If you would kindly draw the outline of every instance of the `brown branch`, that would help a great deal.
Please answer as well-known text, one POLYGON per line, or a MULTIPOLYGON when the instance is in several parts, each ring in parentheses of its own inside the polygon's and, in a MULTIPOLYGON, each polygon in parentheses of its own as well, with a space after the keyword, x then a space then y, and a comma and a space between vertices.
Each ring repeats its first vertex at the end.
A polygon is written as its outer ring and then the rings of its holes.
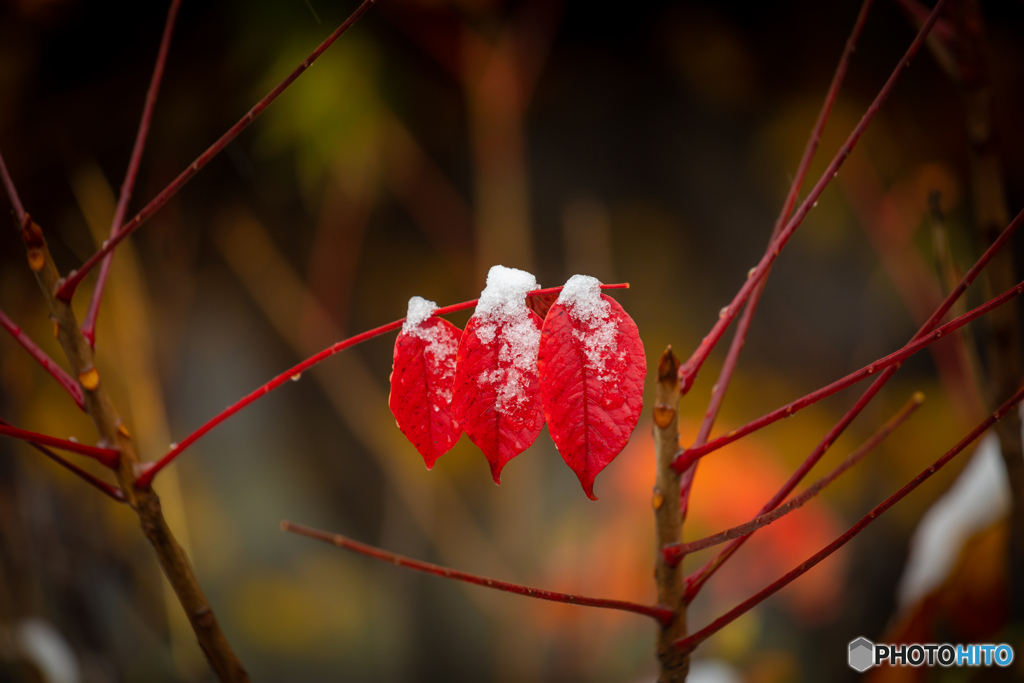
POLYGON ((461 571, 413 559, 356 541, 342 535, 330 533, 287 521, 282 521, 280 525, 282 530, 323 542, 398 566, 444 578, 456 580, 523 596, 562 603, 626 611, 650 617, 664 625, 673 618, 671 611, 659 605, 651 606, 625 601, 588 597, 546 590, 479 576, 461 571))
POLYGON ((676 642, 675 646, 687 654, 709 637, 805 573, 844 545, 868 526, 878 517, 914 490, 955 457, 1024 399, 1024 388, 1021 388, 996 411, 977 426, 957 444, 898 491, 873 509, 845 533, 803 563, 767 587, 700 630, 676 642))
MULTIPOLYGON (((171 0, 166 19, 161 42, 145 101, 142 115, 120 195, 110 229, 110 236, 115 236, 121 229, 138 173, 160 85, 181 0, 171 0)), ((95 343, 95 326, 100 304, 114 254, 108 254, 103 260, 86 314, 81 325, 82 333, 93 347, 95 343)))
POLYGON ((213 670, 222 682, 248 682, 248 675, 227 641, 193 573, 188 557, 176 540, 163 515, 159 497, 151 490, 137 490, 133 485, 140 462, 132 440, 109 396, 94 364, 92 348, 82 333, 70 305, 54 296, 59 275, 41 230, 29 220, 21 233, 28 249, 30 265, 49 306, 51 316, 57 325, 58 339, 75 374, 89 379, 82 382, 86 408, 104 442, 114 445, 121 455, 116 472, 121 491, 139 518, 142 529, 155 551, 160 564, 180 603, 213 670))
POLYGON ((679 362, 669 345, 658 362, 655 401, 653 412, 653 431, 656 459, 656 481, 652 503, 655 512, 657 540, 655 570, 659 604, 669 607, 675 618, 660 629, 657 642, 657 655, 660 666, 659 683, 683 683, 689 672, 689 655, 672 646, 674 642, 685 636, 687 629, 684 578, 683 569, 679 563, 672 564, 665 561, 663 552, 665 548, 682 541, 682 523, 680 487, 680 475, 670 466, 679 448, 678 408, 681 395, 677 377, 679 362))

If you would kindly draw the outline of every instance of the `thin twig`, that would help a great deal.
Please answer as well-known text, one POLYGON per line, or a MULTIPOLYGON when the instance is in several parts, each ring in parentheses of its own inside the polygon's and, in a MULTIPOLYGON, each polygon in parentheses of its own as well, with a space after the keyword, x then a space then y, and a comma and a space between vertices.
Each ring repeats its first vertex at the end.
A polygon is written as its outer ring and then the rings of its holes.
MULTIPOLYGON (((898 364, 885 369, 830 431, 825 436, 780 489, 760 510, 761 514, 768 512, 781 503, 831 446, 896 372, 898 364)), ((1009 240, 1024 221, 1024 210, 1022 210, 964 276, 960 282, 912 338, 913 342, 933 331, 940 321, 987 264, 1009 240)), ((743 536, 733 541, 714 558, 687 578, 687 598, 692 600, 705 582, 750 536, 743 536)))
POLYGON ((803 202, 771 245, 719 319, 688 360, 679 370, 679 380, 684 394, 690 390, 701 367, 734 318, 762 279, 794 232, 817 202, 823 191, 834 177, 894 87, 899 77, 919 50, 946 1, 939 0, 929 17, 894 70, 856 126, 803 202))
POLYGON ((2 155, 0 153, 0 177, 13 208, 19 229, 25 225, 27 216, 20 199, 15 186, 10 176, 2 155))
POLYGON ((111 468, 117 468, 120 454, 118 450, 84 444, 74 441, 67 440, 26 430, 11 426, 7 423, 0 423, 0 435, 31 442, 51 446, 90 457, 95 459, 105 466, 111 468))
POLYGON ((802 507, 836 479, 858 463, 904 421, 909 418, 924 401, 924 395, 918 391, 908 403, 887 422, 869 439, 827 474, 820 478, 799 495, 795 496, 782 505, 747 522, 707 537, 698 540, 667 547, 663 550, 663 556, 677 563, 683 556, 750 534, 763 527, 802 507))
MULTIPOLYGON (((179 443, 174 445, 171 450, 155 462, 144 463, 134 485, 140 490, 148 488, 157 474, 197 440, 231 416, 273 390, 301 374, 309 368, 341 351, 378 336, 400 328, 406 319, 402 318, 392 322, 367 331, 336 343, 287 370, 228 407, 209 420, 179 443)), ((431 315, 440 316, 474 307, 478 300, 473 300, 437 309, 431 315)), ((563 287, 554 287, 528 292, 527 297, 560 292, 563 287)), ((623 284, 601 285, 601 289, 621 289, 628 288, 628 282, 623 284)))
POLYGON ((277 86, 263 98, 241 119, 204 152, 135 216, 114 235, 79 268, 58 281, 55 296, 64 303, 70 300, 76 288, 88 272, 117 247, 119 243, 140 227, 142 223, 169 201, 196 172, 203 167, 236 137, 334 42, 363 15, 376 0, 364 0, 355 11, 294 70, 277 86))
MULTIPOLYGON (((110 235, 115 237, 122 226, 138 173, 160 85, 181 0, 171 0, 166 19, 161 42, 146 96, 143 111, 128 166, 111 226, 110 235)), ((91 345, 95 345, 95 324, 112 260, 112 253, 103 258, 98 276, 86 314, 81 325, 82 332, 91 345)))
POLYGON ((707 638, 803 574, 851 540, 879 516, 914 490, 939 470, 1024 399, 1024 388, 1021 388, 994 413, 985 419, 957 444, 898 491, 873 509, 851 528, 827 546, 791 571, 767 587, 700 630, 676 642, 676 646, 685 651, 690 651, 707 638))
MULTIPOLYGON (((858 16, 848 38, 817 118, 807 141, 801 158, 769 240, 769 248, 782 230, 794 207, 834 105, 873 1, 863 0, 858 16)), ((712 396, 692 447, 701 446, 707 442, 727 392, 754 315, 771 270, 765 272, 760 284, 751 294, 738 323, 724 362, 712 391, 712 396)), ((681 483, 681 515, 686 518, 689 495, 695 471, 687 471, 681 483)))
POLYGON ((1011 289, 962 315, 898 350, 820 389, 806 395, 701 446, 689 449, 678 455, 672 466, 680 473, 701 458, 775 422, 793 415, 805 408, 854 384, 879 371, 898 365, 914 354, 985 314, 1009 302, 1024 292, 1024 281, 1011 289))
POLYGON ((67 372, 39 347, 16 325, 0 310, 0 323, 15 339, 71 396, 79 408, 84 410, 84 400, 81 386, 67 372))
MULTIPOLYGON (((74 464, 40 443, 33 441, 27 441, 29 445, 61 466, 75 474, 91 485, 118 502, 125 502, 126 499, 123 492, 118 488, 102 480, 74 464)), ((9 423, 0 418, 0 426, 12 427, 9 423)))
POLYGON ((287 521, 281 521, 281 530, 304 536, 399 566, 440 577, 452 579, 528 597, 569 604, 619 610, 635 613, 650 617, 663 624, 672 618, 671 610, 661 606, 650 606, 632 602, 588 597, 551 591, 478 576, 473 574, 413 559, 353 540, 339 534, 330 533, 287 521))

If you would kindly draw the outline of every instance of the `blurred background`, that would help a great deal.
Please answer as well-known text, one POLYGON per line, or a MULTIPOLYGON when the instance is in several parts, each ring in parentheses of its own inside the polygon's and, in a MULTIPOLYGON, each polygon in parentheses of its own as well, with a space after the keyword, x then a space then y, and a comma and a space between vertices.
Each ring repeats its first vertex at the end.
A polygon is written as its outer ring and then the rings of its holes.
MULTIPOLYGON (((580 272, 632 287, 614 294, 639 325, 651 368, 667 344, 688 357, 761 255, 860 3, 600 2, 532 0, 383 0, 118 251, 97 329, 98 366, 146 459, 154 459, 232 401, 333 341, 401 317, 414 294, 445 305, 477 297, 489 266, 528 268, 547 287, 580 272)), ((527 600, 413 573, 278 531, 282 518, 313 525, 409 555, 501 579, 588 595, 652 602, 654 461, 648 410, 623 454, 598 478, 591 503, 545 433, 492 484, 483 455, 465 438, 428 473, 387 410, 392 335, 338 355, 216 428, 162 475, 155 488, 229 639, 255 681, 653 681, 655 625, 638 616, 527 600)), ((983 248, 973 229, 963 97, 927 49, 912 64, 856 151, 777 262, 715 432, 731 429, 900 347, 941 299, 944 266, 966 270, 983 248), (938 258, 928 196, 938 190, 950 259, 938 258)), ((845 655, 848 641, 1009 642, 1024 654, 1024 629, 1007 616, 1006 519, 1010 496, 997 440, 957 460, 834 556, 704 644, 696 653, 693 680, 763 682, 853 680, 845 655), (956 481, 967 462, 979 473, 956 481)), ((0 681, 209 681, 212 676, 131 512, 100 495, 20 443, 0 442, 0 681)), ((107 235, 163 27, 166 3, 3 0, 0 4, 0 146, 27 209, 42 227, 62 272, 77 267, 107 235)), ((697 628, 803 561, 955 443, 986 411, 974 343, 987 335, 984 323, 909 362, 810 475, 816 478, 866 439, 919 389, 928 396, 922 409, 858 467, 806 508, 757 534, 709 584, 689 612, 697 628)), ((357 4, 319 0, 184 2, 129 216, 139 209, 306 56, 357 4)), ((756 512, 860 393, 853 388, 705 459, 695 479, 687 540, 745 521, 756 512)), ((1024 204, 1024 3, 983 3, 991 55, 992 117, 1011 216, 1024 204)), ((816 179, 911 41, 916 27, 898 3, 878 0, 870 17, 807 184, 816 179)), ((0 416, 23 428, 94 443, 93 425, 9 336, 0 336, 0 416)), ((55 358, 64 362, 15 230, 0 230, 0 307, 55 358)), ((727 345, 723 343, 682 405, 683 442, 692 442, 727 345)), ((900 680, 973 680, 964 671, 902 671, 900 680)), ((93 277, 74 299, 83 314, 93 277)), ((978 285, 967 292, 969 306, 985 301, 978 285)))

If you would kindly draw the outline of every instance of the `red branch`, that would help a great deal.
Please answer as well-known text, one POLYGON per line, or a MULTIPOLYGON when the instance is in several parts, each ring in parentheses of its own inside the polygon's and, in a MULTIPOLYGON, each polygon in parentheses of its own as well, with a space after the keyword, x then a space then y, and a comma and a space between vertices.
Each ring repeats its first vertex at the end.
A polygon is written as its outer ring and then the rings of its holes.
POLYGON ((25 227, 26 222, 26 214, 17 191, 9 174, 8 170, 1 154, 0 155, 0 179, 3 183, 10 201, 12 205, 19 228, 25 227))
POLYGON ((986 313, 1008 302, 1024 292, 1024 281, 996 297, 898 350, 822 388, 777 409, 702 446, 687 449, 678 456, 671 466, 679 473, 701 458, 735 441, 777 421, 791 416, 803 409, 856 383, 877 372, 900 364, 912 355, 986 313))
MULTIPOLYGON (((927 18, 929 10, 926 6, 916 0, 895 0, 896 2, 913 21, 918 27, 927 18)), ((956 38, 956 31, 948 19, 939 18, 933 30, 935 35, 946 45, 952 44, 956 38)))
MULTIPOLYGON (((375 337, 400 328, 404 322, 405 317, 395 321, 359 334, 337 343, 303 361, 277 376, 216 415, 184 439, 158 460, 141 466, 140 473, 135 482, 136 488, 143 489, 148 488, 156 475, 186 449, 204 435, 231 416, 279 386, 292 379, 296 379, 307 369, 343 350, 375 337)), ((432 315, 439 316, 471 308, 477 305, 478 299, 436 309, 432 315)), ((560 292, 563 287, 555 287, 528 292, 527 296, 535 296, 560 292)), ((628 283, 623 284, 601 285, 601 289, 624 289, 629 287, 628 283)))
POLYGON ((671 544, 662 550, 663 556, 677 565, 685 555, 720 544, 738 537, 748 535, 761 528, 800 508, 816 496, 836 479, 857 464, 901 424, 912 415, 924 400, 924 395, 918 391, 908 403, 869 439, 832 470, 810 486, 806 490, 770 512, 761 515, 749 521, 718 533, 692 542, 671 544))
MULTIPOLYGON (((61 466, 75 474, 91 485, 118 502, 125 502, 124 493, 118 488, 98 478, 42 445, 33 441, 28 441, 29 445, 61 466)), ((0 426, 12 426, 7 422, 0 418, 0 426)))
MULTIPOLYGON (((172 35, 181 0, 171 0, 165 23, 162 39, 146 96, 142 115, 110 231, 112 238, 120 231, 136 180, 169 50, 172 35)), ((107 254, 102 261, 98 277, 81 329, 90 346, 94 346, 96 319, 112 260, 112 254, 107 254)))
POLYGON ((794 232, 817 202, 821 194, 838 171, 894 87, 899 77, 919 50, 942 8, 947 0, 939 0, 928 19, 924 24, 905 54, 861 119, 803 202, 771 245, 711 330, 691 356, 679 369, 679 378, 682 394, 689 391, 701 367, 738 312, 762 279, 794 232))
POLYGON ((416 560, 355 541, 339 534, 333 534, 287 521, 281 521, 281 529, 340 547, 354 552, 399 566, 437 576, 461 581, 519 595, 556 602, 632 612, 653 618, 664 626, 671 622, 674 617, 672 610, 662 606, 650 606, 624 601, 587 597, 550 591, 483 577, 441 566, 416 560))
POLYGON ((120 454, 117 450, 83 444, 21 429, 2 423, 0 427, 0 435, 51 446, 94 458, 104 465, 112 469, 117 467, 120 454))
POLYGON ((70 300, 80 282, 97 264, 116 248, 118 244, 140 227, 147 219, 169 201, 196 172, 204 166, 236 137, 334 42, 363 15, 376 0, 364 0, 355 11, 288 76, 201 155, 114 235, 77 270, 58 281, 55 296, 65 302, 70 300))
MULTIPOLYGON (((761 514, 767 513, 781 503, 845 430, 896 372, 899 366, 890 366, 878 377, 819 443, 783 486, 760 510, 761 514)), ((964 276, 939 307, 920 328, 911 341, 915 341, 931 332, 987 264, 1009 240, 1024 221, 1023 209, 964 276)), ((703 567, 687 578, 687 601, 692 600, 705 582, 745 541, 750 536, 743 536, 732 542, 703 567)))
POLYGON ((677 647, 690 650, 716 632, 803 574, 844 545, 878 517, 914 490, 962 451, 1010 410, 1024 399, 1024 386, 994 413, 982 422, 955 446, 918 475, 906 485, 873 509, 851 528, 827 546, 791 571, 767 587, 700 630, 673 643, 677 647))
POLYGON ((85 410, 83 393, 81 387, 65 370, 40 348, 16 325, 0 310, 0 326, 4 327, 29 353, 72 397, 79 409, 85 410))
MULTIPOLYGON (((799 193, 817 149, 861 33, 873 0, 864 0, 845 46, 815 123, 812 129, 796 171, 770 237, 769 248, 782 230, 796 203, 799 193)), ((759 286, 752 292, 738 323, 723 365, 713 389, 709 404, 692 447, 701 446, 707 442, 727 392, 741 352, 744 346, 751 322, 768 278, 770 271, 766 271, 759 286)), ((684 519, 687 513, 689 494, 696 469, 684 473, 681 483, 681 512, 684 519)))

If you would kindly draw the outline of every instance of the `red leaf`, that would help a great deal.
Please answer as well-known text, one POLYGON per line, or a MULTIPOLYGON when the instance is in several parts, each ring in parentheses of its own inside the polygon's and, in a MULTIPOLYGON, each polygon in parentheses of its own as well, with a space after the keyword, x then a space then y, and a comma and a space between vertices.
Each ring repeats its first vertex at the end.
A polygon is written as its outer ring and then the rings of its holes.
POLYGON ((389 405, 399 427, 423 457, 428 470, 432 468, 439 457, 450 450, 458 440, 462 431, 457 421, 453 419, 450 407, 459 339, 462 333, 455 325, 439 317, 430 317, 429 307, 426 319, 417 322, 413 317, 412 302, 410 308, 410 321, 404 326, 395 343, 389 405))
POLYGON ((500 474, 505 464, 533 443, 544 424, 536 362, 536 352, 542 321, 537 315, 525 308, 525 302, 517 320, 510 322, 495 322, 477 314, 470 318, 459 346, 452 406, 452 412, 471 439, 487 456, 495 483, 500 483, 500 474))
POLYGON ((599 284, 594 278, 575 276, 566 284, 562 295, 549 311, 543 327, 538 360, 542 402, 552 438, 566 463, 575 471, 587 496, 594 500, 593 483, 595 478, 624 448, 638 421, 642 407, 646 360, 636 325, 615 300, 600 293, 599 284))
POLYGON ((539 316, 543 320, 546 316, 550 308, 558 298, 558 293, 549 293, 545 294, 534 295, 526 297, 526 303, 527 307, 539 316))

